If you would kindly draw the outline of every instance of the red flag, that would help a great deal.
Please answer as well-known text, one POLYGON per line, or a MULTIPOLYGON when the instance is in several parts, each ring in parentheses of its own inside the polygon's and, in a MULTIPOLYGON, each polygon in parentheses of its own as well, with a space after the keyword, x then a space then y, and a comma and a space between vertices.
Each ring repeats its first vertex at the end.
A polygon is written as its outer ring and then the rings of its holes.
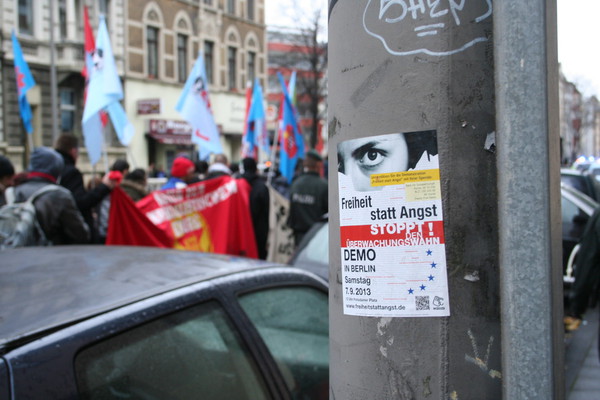
POLYGON ((151 222, 136 206, 132 199, 120 188, 116 186, 111 193, 111 202, 106 243, 108 245, 122 245, 147 246, 169 248, 173 248, 173 240, 162 230, 151 222))
MULTIPOLYGON (((249 204, 250 185, 243 179, 235 179, 229 176, 217 177, 180 189, 170 189, 153 192, 135 204, 138 213, 142 214, 158 229, 169 238, 170 242, 174 248, 258 258, 258 254, 254 234, 249 204)), ((133 219, 126 217, 131 212, 120 212, 121 217, 112 227, 115 231, 108 230, 110 244, 133 244, 142 239, 138 236, 148 236, 153 233, 137 227, 141 224, 136 213, 133 219), (115 243, 111 235, 122 239, 115 243)), ((111 217, 114 206, 111 200, 111 217)))

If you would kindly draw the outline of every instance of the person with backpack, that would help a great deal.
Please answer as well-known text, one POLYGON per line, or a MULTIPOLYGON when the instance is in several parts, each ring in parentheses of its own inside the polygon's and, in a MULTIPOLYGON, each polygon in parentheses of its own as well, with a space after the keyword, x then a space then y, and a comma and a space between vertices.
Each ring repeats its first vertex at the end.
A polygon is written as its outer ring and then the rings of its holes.
POLYGON ((33 195, 44 187, 46 191, 38 195, 33 201, 36 213, 37 221, 46 239, 53 245, 76 244, 88 243, 90 238, 90 232, 76 204, 73 196, 69 190, 56 184, 65 164, 60 154, 51 148, 40 147, 35 149, 31 156, 28 170, 27 181, 14 188, 14 195, 15 203, 25 202, 33 195))

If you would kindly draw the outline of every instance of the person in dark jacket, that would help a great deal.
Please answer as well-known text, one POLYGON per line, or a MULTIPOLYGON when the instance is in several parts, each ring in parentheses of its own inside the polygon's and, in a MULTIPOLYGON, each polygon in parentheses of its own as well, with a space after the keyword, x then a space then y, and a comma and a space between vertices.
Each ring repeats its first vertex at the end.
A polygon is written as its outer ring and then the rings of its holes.
POLYGON ((270 201, 268 188, 261 177, 257 174, 257 162, 252 158, 243 158, 242 163, 243 169, 242 178, 246 180, 251 186, 250 199, 250 210, 257 246, 259 259, 266 260, 268 251, 267 244, 269 229, 269 205, 270 201))
MULTIPOLYGON (((588 221, 580 240, 574 271, 574 282, 569 295, 569 306, 565 313, 565 329, 570 330, 577 329, 590 302, 590 296, 598 294, 600 281, 600 208, 595 210, 592 216, 588 221)), ((600 350, 600 335, 598 345, 600 350)))
POLYGON ((83 244, 89 242, 90 234, 89 229, 76 205, 74 198, 71 192, 65 188, 56 185, 57 179, 63 169, 63 160, 59 153, 49 148, 41 147, 34 150, 31 157, 28 172, 27 181, 15 187, 15 202, 24 202, 38 190, 48 185, 55 185, 58 189, 40 195, 34 202, 38 221, 47 238, 55 245, 72 244, 83 244))
POLYGON ((75 136, 69 135, 61 135, 57 140, 55 144, 55 150, 62 156, 64 163, 64 169, 60 179, 60 185, 66 188, 72 193, 78 207, 91 233, 91 243, 100 243, 98 228, 93 215, 94 208, 101 202, 103 198, 109 194, 116 184, 116 182, 110 179, 108 173, 103 177, 102 183, 87 191, 84 185, 83 176, 79 169, 76 168, 76 162, 79 154, 78 145, 78 140, 75 136))
POLYGON ((322 216, 328 212, 328 182, 319 176, 323 159, 314 149, 307 152, 304 162, 304 172, 293 180, 290 190, 290 212, 288 222, 288 226, 293 230, 294 234, 295 245, 298 246, 304 235, 311 227, 316 222, 320 220, 322 216))
POLYGON ((5 196, 4 194, 5 190, 13 184, 13 178, 15 174, 15 171, 13 166, 9 159, 1 155, 0 156, 0 206, 6 204, 5 196))

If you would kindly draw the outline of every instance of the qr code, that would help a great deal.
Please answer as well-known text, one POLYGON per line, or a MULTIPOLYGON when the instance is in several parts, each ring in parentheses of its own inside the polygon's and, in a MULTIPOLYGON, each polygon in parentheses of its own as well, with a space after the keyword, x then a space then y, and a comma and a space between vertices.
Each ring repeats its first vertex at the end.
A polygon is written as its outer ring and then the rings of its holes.
POLYGON ((416 311, 417 310, 430 310, 430 297, 428 296, 415 296, 416 311))

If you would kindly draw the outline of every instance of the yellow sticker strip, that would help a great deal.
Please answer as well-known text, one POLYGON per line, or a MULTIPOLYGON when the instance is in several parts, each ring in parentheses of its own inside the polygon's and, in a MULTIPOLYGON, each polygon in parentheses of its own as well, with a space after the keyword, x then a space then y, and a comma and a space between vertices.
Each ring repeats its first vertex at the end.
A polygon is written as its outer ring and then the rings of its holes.
POLYGON ((431 169, 429 170, 423 170, 399 172, 376 174, 370 175, 370 182, 372 187, 386 186, 404 184, 414 182, 439 181, 440 179, 439 169, 431 169))

